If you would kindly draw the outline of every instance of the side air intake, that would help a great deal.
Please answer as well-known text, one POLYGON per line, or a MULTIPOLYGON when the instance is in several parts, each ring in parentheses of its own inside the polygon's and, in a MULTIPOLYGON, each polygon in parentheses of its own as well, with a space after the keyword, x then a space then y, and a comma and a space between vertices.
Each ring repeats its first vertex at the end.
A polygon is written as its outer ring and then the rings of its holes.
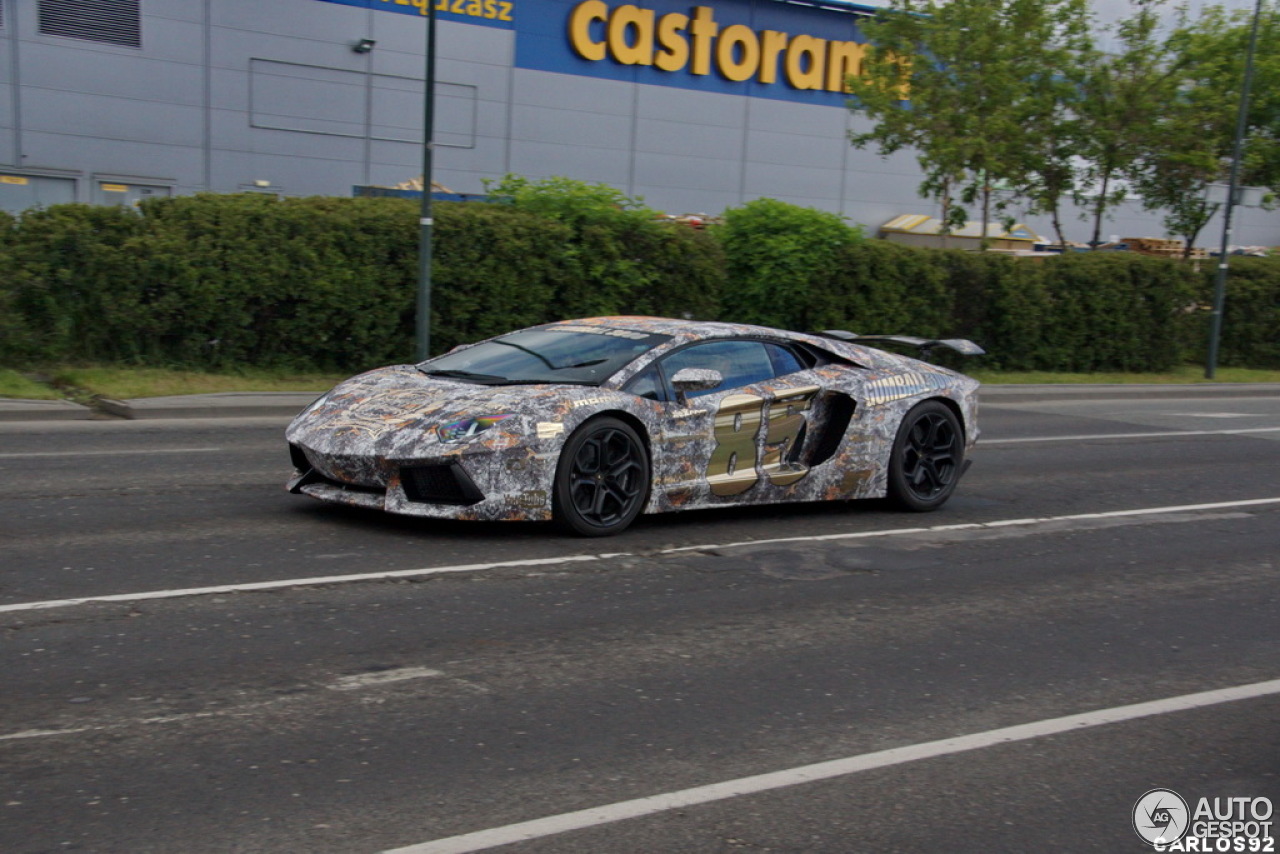
POLYGON ((457 463, 406 467, 400 470, 401 478, 406 497, 412 502, 433 504, 470 505, 483 500, 484 496, 461 466, 457 463))

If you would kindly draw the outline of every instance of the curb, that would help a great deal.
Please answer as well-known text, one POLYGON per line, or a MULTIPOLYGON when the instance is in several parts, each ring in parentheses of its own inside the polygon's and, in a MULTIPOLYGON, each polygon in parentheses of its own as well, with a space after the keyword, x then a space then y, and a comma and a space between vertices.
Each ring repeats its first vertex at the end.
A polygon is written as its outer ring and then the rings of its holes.
POLYGON ((35 400, 0 398, 0 421, 54 421, 87 420, 95 418, 95 412, 88 407, 65 400, 35 400))
POLYGON ((130 420, 182 418, 294 416, 319 396, 320 392, 230 392, 208 394, 117 400, 102 398, 98 401, 99 410, 107 415, 130 420))

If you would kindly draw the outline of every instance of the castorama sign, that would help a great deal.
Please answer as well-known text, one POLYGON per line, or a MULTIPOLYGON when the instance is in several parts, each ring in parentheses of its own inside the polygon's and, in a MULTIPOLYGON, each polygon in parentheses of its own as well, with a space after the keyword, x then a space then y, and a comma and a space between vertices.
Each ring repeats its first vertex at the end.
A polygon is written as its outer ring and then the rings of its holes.
POLYGON ((860 72, 865 43, 857 22, 875 11, 865 6, 837 3, 819 5, 771 0, 719 0, 713 5, 690 5, 688 0, 638 0, 633 4, 606 0, 322 0, 328 2, 425 17, 432 1, 440 19, 516 30, 516 66, 520 68, 714 92, 844 106, 846 77, 860 72))

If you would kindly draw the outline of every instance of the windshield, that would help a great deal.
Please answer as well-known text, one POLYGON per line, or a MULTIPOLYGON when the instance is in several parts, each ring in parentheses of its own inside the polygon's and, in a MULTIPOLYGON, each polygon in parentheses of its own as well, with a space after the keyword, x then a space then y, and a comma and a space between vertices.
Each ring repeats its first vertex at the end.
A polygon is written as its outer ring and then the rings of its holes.
POLYGON ((603 327, 540 327, 514 333, 419 363, 418 368, 426 374, 491 385, 545 383, 560 383, 598 385, 637 357, 663 342, 670 340, 670 336, 603 327))

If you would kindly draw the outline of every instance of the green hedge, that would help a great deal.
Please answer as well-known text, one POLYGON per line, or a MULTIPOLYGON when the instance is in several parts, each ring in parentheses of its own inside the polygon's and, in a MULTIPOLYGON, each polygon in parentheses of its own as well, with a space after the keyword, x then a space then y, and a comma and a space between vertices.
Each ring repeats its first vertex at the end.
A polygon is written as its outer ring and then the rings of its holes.
MULTIPOLYGON (((1232 258, 1229 267, 1218 364, 1226 366, 1280 368, 1280 257, 1258 258, 1232 258)), ((1188 317, 1188 326, 1198 338, 1192 338, 1189 348, 1204 352, 1208 310, 1212 304, 1212 271, 1202 277, 1198 291, 1199 311, 1188 317)))
MULTIPOLYGON (((542 321, 599 314, 630 313, 748 321, 804 330, 828 329, 971 337, 990 351, 982 366, 1007 369, 1157 371, 1204 357, 1213 269, 1119 253, 1080 253, 1038 261, 993 254, 916 249, 868 239, 836 216, 765 199, 726 212, 724 223, 703 231, 657 220, 651 211, 609 189, 560 179, 536 184, 508 178, 506 204, 438 203, 435 208, 432 341, 434 350, 542 321)), ((17 366, 53 362, 89 362, 212 368, 251 366, 350 371, 412 358, 417 275, 417 203, 397 199, 275 198, 255 195, 200 195, 150 201, 135 209, 63 205, 0 219, 0 365, 17 366)), ((1280 368, 1280 258, 1232 258, 1220 365, 1280 368)))
MULTIPOLYGON (((417 285, 418 207, 401 199, 274 198, 254 195, 200 195, 146 202, 137 210, 67 204, 29 213, 15 223, 0 222, 5 237, 0 256, 1 359, 7 364, 61 361, 149 364, 221 369, 247 365, 330 370, 353 370, 412 358, 417 285)), ((560 318, 605 313, 714 315, 723 278, 722 253, 713 240, 684 226, 654 222, 616 234, 597 228, 580 229, 507 205, 439 203, 435 206, 432 341, 435 351, 516 327, 560 318), (627 281, 616 275, 622 263, 638 271, 627 281)))

